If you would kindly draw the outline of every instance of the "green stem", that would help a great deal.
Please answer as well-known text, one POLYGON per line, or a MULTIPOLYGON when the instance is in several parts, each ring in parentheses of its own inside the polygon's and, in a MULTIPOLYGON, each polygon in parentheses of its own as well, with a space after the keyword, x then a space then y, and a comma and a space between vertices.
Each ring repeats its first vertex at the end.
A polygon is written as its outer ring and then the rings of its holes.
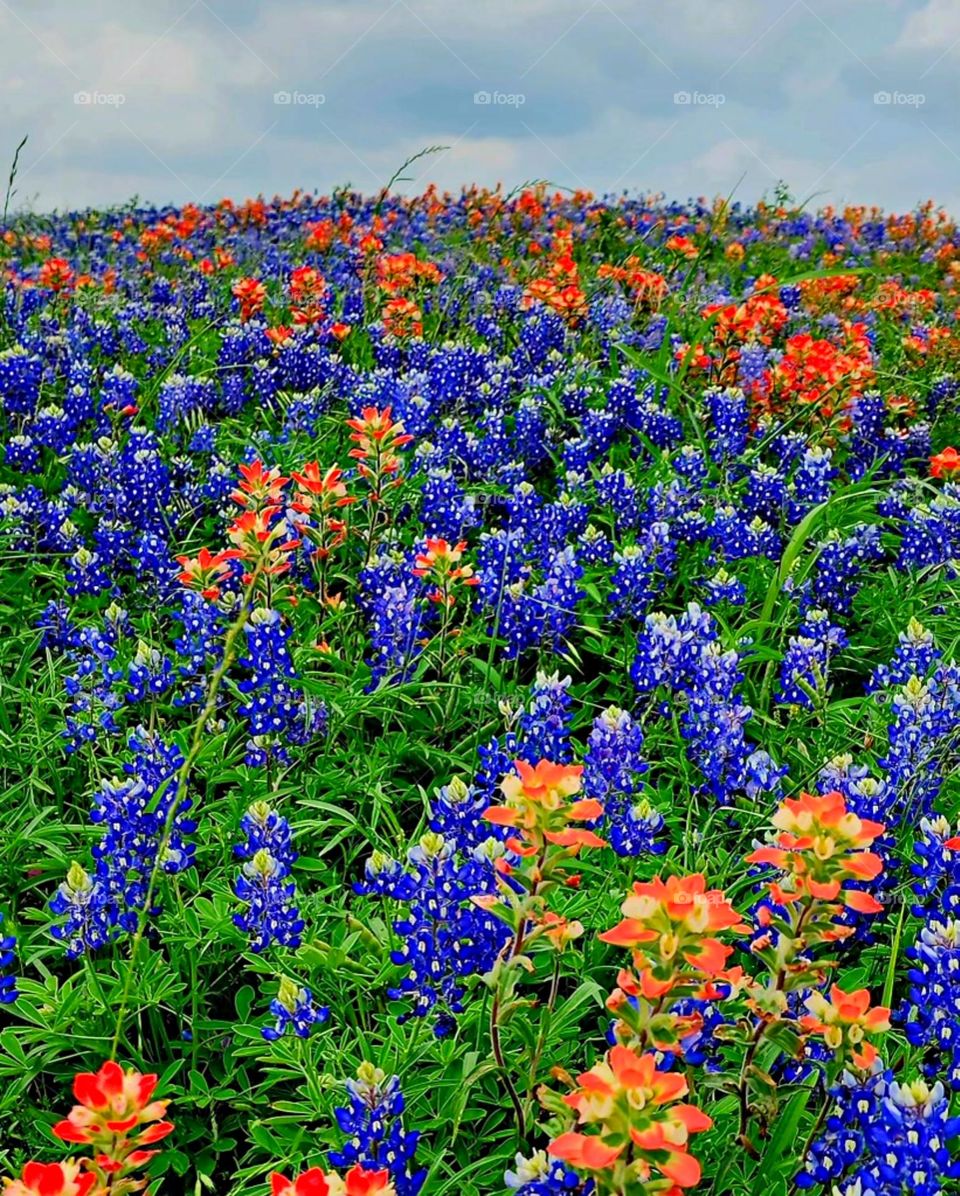
POLYGON ((210 681, 205 702, 194 727, 189 750, 177 774, 175 795, 167 814, 161 838, 150 874, 145 898, 134 937, 112 1043, 110 1058, 115 1061, 131 992, 139 950, 144 935, 163 858, 170 840, 176 816, 186 795, 190 772, 201 750, 207 723, 215 711, 219 689, 236 655, 236 641, 249 616, 251 599, 264 565, 261 560, 257 565, 243 594, 240 610, 236 619, 225 635, 223 656, 210 681))

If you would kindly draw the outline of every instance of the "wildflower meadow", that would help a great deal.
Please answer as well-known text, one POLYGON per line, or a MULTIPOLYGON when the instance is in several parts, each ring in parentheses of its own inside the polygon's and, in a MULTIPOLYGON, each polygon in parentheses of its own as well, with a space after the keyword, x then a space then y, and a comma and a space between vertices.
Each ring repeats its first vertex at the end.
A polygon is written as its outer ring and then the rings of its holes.
POLYGON ((929 1196, 960 1191, 960 431, 960 227, 931 204, 899 216, 868 208, 803 210, 784 192, 753 207, 527 188, 313 196, 6 217, 0 240, 0 856, 0 1169, 8 1196, 493 1196, 795 1196, 929 1196))

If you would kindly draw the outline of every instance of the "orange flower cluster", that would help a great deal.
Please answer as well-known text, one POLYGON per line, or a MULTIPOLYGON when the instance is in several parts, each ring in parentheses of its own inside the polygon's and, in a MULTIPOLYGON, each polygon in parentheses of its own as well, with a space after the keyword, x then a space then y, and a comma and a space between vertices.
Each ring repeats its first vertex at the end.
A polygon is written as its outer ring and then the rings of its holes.
POLYGON ((350 438, 357 447, 350 450, 349 456, 359 462, 358 470, 361 475, 372 487, 372 500, 378 500, 384 487, 400 472, 401 458, 396 451, 414 440, 412 435, 405 433, 402 422, 393 420, 389 406, 381 410, 371 406, 363 408, 360 416, 347 420, 347 424, 352 430, 350 438))
POLYGON ((262 310, 266 297, 266 289, 263 283, 253 277, 244 277, 235 282, 231 289, 232 293, 238 300, 240 304, 240 318, 242 322, 246 322, 262 310))
POLYGON ((597 279, 612 278, 629 289, 637 305, 646 305, 655 310, 670 288, 662 275, 644 268, 638 256, 632 255, 624 261, 622 267, 604 263, 597 269, 597 279))
POLYGON ((391 295, 403 294, 421 283, 434 285, 442 282, 442 275, 437 266, 430 262, 418 259, 414 253, 384 254, 376 261, 377 282, 380 289, 391 295))
POLYGON ((220 597, 221 589, 220 583, 230 575, 229 561, 241 558, 242 553, 237 549, 226 550, 213 554, 204 546, 195 558, 180 554, 176 558, 182 570, 177 579, 188 588, 198 590, 205 599, 212 601, 220 597))
POLYGON ((38 273, 38 285, 58 293, 69 292, 74 282, 74 272, 67 260, 59 257, 50 257, 42 264, 38 273))
POLYGON ((20 1179, 4 1179, 4 1196, 97 1196, 105 1190, 101 1187, 94 1188, 98 1181, 95 1173, 81 1171, 81 1165, 72 1159, 61 1163, 45 1164, 33 1161, 24 1166, 20 1179))
POLYGON ((289 554, 299 547, 301 542, 294 529, 283 514, 284 490, 290 479, 281 475, 278 468, 266 469, 259 460, 248 465, 240 464, 241 481, 231 497, 243 510, 227 530, 228 537, 248 567, 243 577, 244 584, 248 584, 254 572, 249 566, 259 567, 260 573, 267 577, 281 575, 290 569, 289 554))
POLYGON ((696 1186, 702 1173, 698 1160, 688 1152, 688 1136, 710 1129, 713 1121, 694 1105, 678 1102, 689 1093, 687 1081, 682 1073, 659 1071, 653 1053, 639 1054, 623 1046, 614 1046, 603 1061, 578 1077, 578 1089, 563 1098, 565 1104, 576 1111, 579 1124, 597 1127, 597 1135, 571 1131, 560 1134, 549 1144, 549 1154, 601 1179, 605 1191, 627 1192, 639 1184, 654 1184, 643 1191, 665 1191, 655 1172, 666 1179, 667 1192, 696 1186))
POLYGON ((271 1176, 271 1196, 395 1196, 395 1189, 387 1169, 366 1170, 357 1164, 342 1178, 335 1172, 324 1173, 319 1167, 311 1168, 292 1181, 275 1171, 271 1176))
POLYGON ((422 312, 418 305, 409 298, 398 296, 391 299, 384 305, 381 316, 385 331, 396 338, 420 337, 423 333, 422 312))
MULTIPOLYGON (((873 881, 882 871, 882 862, 876 854, 866 849, 885 829, 882 824, 862 819, 847 809, 844 797, 837 791, 820 796, 803 793, 796 799, 786 799, 771 819, 778 832, 773 845, 757 848, 745 858, 747 863, 770 864, 784 873, 783 879, 769 883, 771 897, 778 906, 787 907, 804 900, 818 900, 868 914, 880 912, 883 908, 871 895, 858 889, 846 888, 848 881, 873 881)), ((829 938, 841 938, 850 932, 847 927, 838 926, 824 934, 829 938)), ((759 920, 771 917, 768 910, 759 920)))
POLYGON ((290 277, 291 316, 295 325, 310 326, 320 323, 323 319, 325 314, 322 302, 327 290, 327 285, 322 275, 312 266, 302 266, 293 270, 290 277))
POLYGON ((777 278, 764 274, 757 279, 751 295, 739 303, 714 303, 703 309, 703 316, 714 320, 714 337, 717 343, 722 346, 732 343, 743 344, 749 341, 767 345, 772 343, 774 335, 782 329, 788 320, 788 313, 780 298, 777 278))
POLYGON ((942 477, 951 479, 960 472, 960 454, 955 447, 948 447, 930 458, 930 470, 931 476, 938 478, 942 477))
POLYGON ((346 486, 342 480, 343 472, 338 466, 332 466, 322 473, 317 460, 305 464, 302 472, 293 471, 291 475, 297 487, 297 495, 289 505, 293 511, 310 516, 313 521, 309 526, 298 523, 297 527, 301 535, 306 534, 316 544, 315 555, 321 559, 325 558, 345 540, 347 528, 345 521, 336 516, 336 512, 356 502, 356 497, 347 495, 346 486))
POLYGON ((77 1103, 66 1118, 53 1127, 54 1135, 66 1142, 94 1146, 96 1166, 107 1175, 116 1175, 144 1165, 157 1152, 140 1149, 163 1140, 173 1129, 173 1125, 164 1119, 169 1101, 152 1099, 159 1079, 155 1074, 143 1075, 133 1070, 125 1071, 116 1063, 108 1061, 103 1064, 97 1073, 80 1073, 75 1078, 73 1088, 77 1103))
POLYGON ((622 904, 623 921, 599 936, 602 941, 631 950, 645 996, 659 996, 671 991, 682 975, 684 963, 702 976, 715 977, 722 972, 733 949, 715 936, 724 931, 743 932, 746 928, 740 916, 726 898, 722 890, 708 890, 702 873, 683 877, 656 878, 649 882, 636 882, 631 893, 622 904))
POLYGON ((158 1152, 144 1148, 162 1141, 175 1127, 164 1119, 169 1101, 153 1099, 158 1077, 124 1069, 109 1060, 95 1073, 79 1073, 74 1080, 73 1089, 76 1102, 68 1117, 52 1126, 52 1133, 62 1141, 92 1148, 92 1157, 45 1164, 33 1161, 26 1163, 19 1178, 2 1179, 5 1196, 107 1196, 107 1192, 130 1193, 141 1191, 147 1182, 135 1174, 158 1152))
POLYGON ((843 326, 846 337, 845 347, 841 349, 828 340, 801 333, 787 339, 782 357, 772 371, 772 383, 781 402, 818 406, 826 418, 841 409, 852 399, 861 395, 874 376, 872 352, 865 324, 844 322, 843 326))
POLYGON ((805 1003, 810 1015, 801 1018, 800 1027, 808 1033, 822 1036, 826 1045, 842 1057, 848 1057, 860 1068, 869 1069, 877 1059, 878 1053, 874 1045, 864 1040, 866 1035, 882 1033, 890 1029, 890 1009, 882 1006, 870 1008, 870 994, 866 988, 847 993, 835 984, 831 987, 829 1000, 820 992, 811 993, 805 1003))
MULTIPOLYGON (((548 843, 559 846, 575 854, 583 847, 601 847, 607 844, 591 830, 569 826, 571 822, 595 820, 603 814, 603 805, 594 799, 569 800, 580 792, 583 766, 558 764, 542 759, 535 767, 519 759, 514 764, 516 772, 505 777, 500 786, 506 804, 488 807, 483 813, 484 818, 495 825, 513 828, 519 833, 506 841, 511 852, 525 857, 544 854, 548 843)), ((502 860, 497 862, 501 871, 509 871, 511 866, 502 860)))
POLYGON ((571 326, 578 324, 586 315, 588 310, 587 297, 579 282, 579 270, 572 253, 573 242, 571 234, 564 230, 558 230, 554 237, 551 262, 545 277, 534 279, 525 287, 521 301, 521 308, 525 310, 537 303, 541 303, 557 312, 571 326))
POLYGON ((455 589, 458 584, 474 586, 480 581, 473 573, 473 568, 468 564, 460 565, 466 546, 466 540, 451 546, 444 538, 427 538, 424 548, 418 552, 412 573, 421 578, 429 578, 435 587, 428 596, 432 602, 450 608, 456 601, 455 589))

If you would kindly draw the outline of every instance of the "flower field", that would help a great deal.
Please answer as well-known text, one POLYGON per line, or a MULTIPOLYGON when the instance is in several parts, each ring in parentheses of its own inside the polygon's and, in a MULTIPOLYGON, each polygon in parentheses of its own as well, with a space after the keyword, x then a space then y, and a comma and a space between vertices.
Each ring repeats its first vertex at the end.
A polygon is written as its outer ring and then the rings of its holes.
POLYGON ((634 1196, 641 1194, 927 1196, 960 1185, 960 707, 960 229, 932 205, 901 216, 864 208, 805 212, 784 198, 757 206, 559 193, 535 185, 519 191, 318 196, 9 218, 0 240, 0 765, 2 772, 0 1167, 10 1196, 115 1196, 135 1192, 235 1196, 634 1196))

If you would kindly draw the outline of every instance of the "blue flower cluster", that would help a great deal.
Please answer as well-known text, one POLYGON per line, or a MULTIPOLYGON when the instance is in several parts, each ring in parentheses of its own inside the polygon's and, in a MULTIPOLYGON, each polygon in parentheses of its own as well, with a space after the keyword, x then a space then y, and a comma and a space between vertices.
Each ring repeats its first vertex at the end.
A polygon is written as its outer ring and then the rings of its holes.
POLYGON ((358 1070, 356 1079, 346 1080, 347 1104, 334 1110, 338 1126, 349 1138, 339 1150, 329 1152, 329 1160, 334 1167, 348 1168, 357 1164, 369 1170, 388 1169, 397 1196, 418 1196, 427 1175, 426 1169, 417 1169, 414 1160, 420 1135, 418 1131, 407 1131, 403 1125, 404 1099, 398 1076, 387 1077, 384 1071, 369 1063, 362 1063, 358 1070))
POLYGON ((677 716, 689 759, 700 770, 704 788, 721 804, 730 804, 740 792, 751 797, 763 792, 776 793, 783 774, 765 751, 753 748, 743 730, 752 716, 752 709, 738 700, 737 688, 742 677, 738 652, 721 648, 714 619, 693 602, 679 619, 656 611, 647 617, 639 637, 630 676, 638 693, 663 717, 677 716))
POLYGON ((924 1080, 898 1081, 878 1063, 866 1078, 845 1071, 830 1092, 833 1103, 822 1134, 812 1145, 805 1169, 795 1180, 797 1187, 806 1190, 818 1184, 835 1183, 834 1190, 848 1196, 941 1196, 947 1182, 960 1176, 960 1164, 948 1150, 948 1142, 960 1133, 960 1117, 951 1116, 947 1096, 940 1082, 930 1087, 924 1080))
POLYGON ((280 983, 278 995, 270 1004, 270 1010, 275 1019, 275 1025, 263 1027, 261 1031, 263 1038, 268 1041, 276 1041, 284 1037, 289 1029, 295 1036, 304 1039, 310 1037, 314 1027, 325 1023, 330 1017, 329 1008, 315 1006, 310 989, 301 986, 284 976, 280 983))
POLYGON ((248 935, 250 950, 259 954, 272 945, 293 949, 300 946, 305 925, 296 902, 296 884, 289 876, 298 854, 293 850, 290 824, 263 800, 251 804, 241 821, 241 828, 246 834, 245 841, 234 848, 235 855, 245 861, 235 881, 235 894, 248 908, 234 915, 235 925, 248 935))
POLYGON ((178 874, 193 866, 195 847, 190 839, 197 827, 189 816, 192 800, 188 793, 182 793, 179 779, 184 760, 181 751, 141 727, 128 740, 134 758, 123 765, 124 777, 103 782, 95 795, 90 821, 102 829, 102 837, 93 850, 95 866, 92 878, 76 863, 50 904, 52 912, 65 920, 51 928, 53 935, 66 946, 68 956, 73 957, 101 947, 123 933, 135 933, 143 916, 154 917, 160 910, 155 881, 158 873, 178 874))

